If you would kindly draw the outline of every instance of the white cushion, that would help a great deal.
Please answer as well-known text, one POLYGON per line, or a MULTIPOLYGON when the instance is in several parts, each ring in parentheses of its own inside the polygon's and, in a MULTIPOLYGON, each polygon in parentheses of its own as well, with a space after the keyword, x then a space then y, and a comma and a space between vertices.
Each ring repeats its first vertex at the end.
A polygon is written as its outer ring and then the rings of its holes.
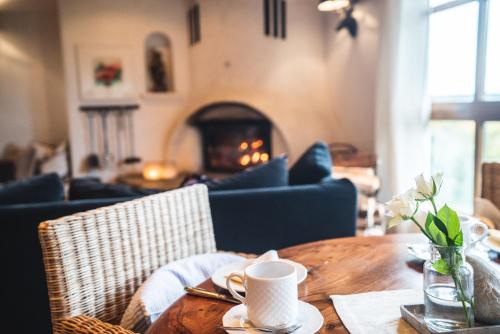
POLYGON ((132 331, 143 333, 164 311, 180 297, 185 294, 184 289, 185 286, 197 286, 208 278, 220 267, 229 263, 236 262, 243 262, 246 258, 228 253, 214 253, 193 256, 177 261, 168 264, 156 270, 142 285, 133 296, 121 320, 121 326, 132 331))

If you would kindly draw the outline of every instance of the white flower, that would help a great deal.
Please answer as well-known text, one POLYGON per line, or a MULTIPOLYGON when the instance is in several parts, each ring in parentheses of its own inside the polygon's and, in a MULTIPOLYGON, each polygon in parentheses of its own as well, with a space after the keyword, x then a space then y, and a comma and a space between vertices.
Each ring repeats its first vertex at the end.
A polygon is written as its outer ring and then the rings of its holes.
POLYGON ((394 196, 391 201, 386 203, 389 216, 393 217, 389 220, 388 229, 399 224, 404 221, 411 219, 415 214, 417 210, 418 206, 415 197, 415 189, 412 188, 400 195, 394 196))
POLYGON ((443 180, 443 174, 444 173, 440 172, 435 174, 429 179, 424 178, 423 174, 418 175, 415 179, 417 196, 416 199, 419 200, 424 200, 428 199, 437 195, 441 187, 443 180))

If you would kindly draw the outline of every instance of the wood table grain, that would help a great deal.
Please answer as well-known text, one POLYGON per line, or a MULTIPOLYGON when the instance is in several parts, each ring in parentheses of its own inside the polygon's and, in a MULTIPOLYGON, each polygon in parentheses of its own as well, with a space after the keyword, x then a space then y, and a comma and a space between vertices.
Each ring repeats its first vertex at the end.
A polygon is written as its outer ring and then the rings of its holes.
MULTIPOLYGON (((309 274, 307 278, 299 287, 299 299, 312 304, 320 310, 325 320, 322 328, 319 333, 348 333, 336 313, 329 296, 333 294, 352 294, 364 292, 411 288, 418 289, 422 288, 422 267, 410 261, 405 244, 416 242, 425 242, 424 237, 418 234, 402 234, 377 237, 358 237, 327 240, 300 245, 284 249, 279 251, 280 257, 290 259, 301 263, 308 268, 323 264, 309 274)), ((161 316, 148 330, 147 334, 188 333, 201 334, 226 333, 216 327, 221 325, 223 314, 235 305, 220 301, 186 295, 178 300, 169 308, 161 316)), ((216 292, 216 287, 208 280, 199 286, 216 292)))

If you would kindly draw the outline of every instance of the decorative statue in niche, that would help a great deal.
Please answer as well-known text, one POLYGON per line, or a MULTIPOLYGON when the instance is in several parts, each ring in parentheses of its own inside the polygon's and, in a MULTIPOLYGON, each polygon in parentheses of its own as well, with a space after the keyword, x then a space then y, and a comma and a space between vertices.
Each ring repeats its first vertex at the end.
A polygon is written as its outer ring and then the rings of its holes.
POLYGON ((151 91, 156 92, 167 92, 169 89, 167 82, 167 78, 165 66, 162 55, 161 51, 154 48, 150 50, 149 64, 148 68, 151 81, 152 84, 151 91))

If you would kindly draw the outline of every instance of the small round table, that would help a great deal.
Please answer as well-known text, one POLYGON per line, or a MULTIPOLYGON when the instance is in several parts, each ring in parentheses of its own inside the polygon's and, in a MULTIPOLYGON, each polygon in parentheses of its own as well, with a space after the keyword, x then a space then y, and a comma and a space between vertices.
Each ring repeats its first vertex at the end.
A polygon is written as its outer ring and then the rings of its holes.
MULTIPOLYGON (((299 285, 299 299, 312 304, 320 310, 324 318, 324 324, 319 333, 348 333, 336 313, 329 296, 335 294, 352 294, 366 292, 409 288, 422 289, 422 280, 421 267, 409 261, 405 243, 425 242, 425 238, 419 234, 401 234, 378 237, 357 237, 327 240, 300 245, 284 249, 279 252, 280 257, 290 259, 301 263, 308 268, 314 268, 303 283, 299 285)), ((223 315, 235 305, 221 301, 186 295, 178 300, 169 308, 161 316, 148 330, 147 334, 183 333, 203 334, 226 333, 216 327, 221 324, 223 315)), ((199 286, 212 291, 216 291, 215 287, 209 279, 199 286)))

